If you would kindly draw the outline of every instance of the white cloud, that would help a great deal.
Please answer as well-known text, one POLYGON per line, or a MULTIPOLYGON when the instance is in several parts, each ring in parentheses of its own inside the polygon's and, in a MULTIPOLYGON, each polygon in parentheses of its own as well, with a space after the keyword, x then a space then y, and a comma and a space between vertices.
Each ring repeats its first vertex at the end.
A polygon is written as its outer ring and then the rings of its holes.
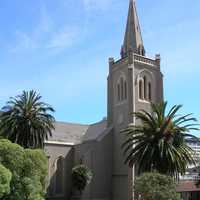
POLYGON ((90 10, 97 9, 104 10, 108 9, 113 1, 114 0, 83 0, 84 5, 86 10, 90 10))
POLYGON ((56 24, 54 24, 53 20, 49 14, 47 8, 43 4, 40 8, 40 15, 39 20, 36 26, 33 31, 25 32, 27 31, 16 30, 15 36, 15 40, 16 40, 15 44, 10 47, 9 50, 12 53, 16 53, 33 50, 38 49, 48 49, 61 50, 70 46, 76 42, 77 40, 78 30, 79 29, 74 26, 73 27, 64 25, 57 30, 56 24))
POLYGON ((53 26, 53 20, 50 16, 45 5, 43 4, 40 8, 40 18, 36 32, 38 30, 40 32, 48 32, 52 30, 53 26))
POLYGON ((61 50, 61 49, 69 47, 77 41, 78 29, 79 28, 64 25, 64 26, 59 28, 59 31, 56 30, 56 26, 53 21, 46 8, 45 5, 42 5, 39 14, 40 12, 40 17, 37 25, 32 32, 27 32, 19 30, 16 30, 15 36, 15 40, 16 40, 15 44, 9 48, 9 51, 13 53, 23 52, 23 51, 39 49, 57 49, 61 50))
POLYGON ((49 32, 52 28, 53 24, 53 22, 47 11, 47 10, 44 4, 40 6, 39 16, 39 20, 37 25, 32 32, 25 31, 19 30, 19 29, 15 31, 15 40, 16 40, 15 44, 10 47, 9 50, 9 51, 13 53, 17 53, 22 51, 33 50, 39 48, 40 48, 41 42, 42 41, 40 41, 44 34, 49 32))
POLYGON ((16 40, 16 44, 13 46, 9 48, 9 51, 13 53, 16 53, 22 50, 33 49, 37 48, 37 42, 34 40, 35 39, 26 33, 19 31, 21 30, 16 30, 15 34, 16 40))
POLYGON ((73 27, 64 27, 63 29, 53 34, 50 40, 48 41, 47 48, 52 48, 56 49, 54 48, 60 49, 68 47, 75 43, 77 38, 78 32, 77 28, 73 27))
MULTIPOLYGON (((70 47, 78 41, 87 35, 88 29, 87 25, 88 21, 88 16, 86 16, 86 20, 84 26, 80 31, 80 28, 73 25, 68 24, 68 25, 64 24, 59 27, 54 21, 49 13, 47 8, 44 3, 40 6, 39 15, 39 19, 36 25, 32 31, 17 29, 15 35, 15 41, 9 48, 10 53, 20 53, 29 51, 33 51, 38 49, 43 50, 53 50, 53 52, 61 51, 65 48, 70 47), (81 38, 79 37, 81 34, 81 38)), ((82 0, 85 10, 89 11, 94 10, 107 10, 115 0, 82 0)))

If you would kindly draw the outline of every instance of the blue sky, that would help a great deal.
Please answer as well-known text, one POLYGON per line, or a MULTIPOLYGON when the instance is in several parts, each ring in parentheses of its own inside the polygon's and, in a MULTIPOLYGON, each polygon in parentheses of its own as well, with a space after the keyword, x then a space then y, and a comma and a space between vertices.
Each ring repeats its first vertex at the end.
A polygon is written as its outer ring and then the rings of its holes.
MULTIPOLYGON (((52 105, 56 110, 55 116, 57 120, 62 121, 85 123, 92 123, 102 119, 106 114, 106 79, 108 72, 108 57, 112 57, 119 58, 120 47, 122 43, 124 34, 128 7, 128 0, 34 0, 2 0, 0 3, 0 73, 0 107, 3 106, 10 96, 14 96, 21 93, 22 90, 27 90, 34 89, 41 93, 43 100, 52 105)), ((164 74, 164 80, 165 98, 170 105, 177 104, 184 104, 183 112, 188 113, 193 112, 196 117, 200 119, 200 109, 199 105, 200 95, 199 77, 200 71, 200 0, 195 0, 191 1, 187 0, 156 0, 152 1, 142 0, 138 0, 137 4, 143 35, 144 44, 148 55, 153 56, 157 53, 160 53, 162 58, 162 70, 164 74)))

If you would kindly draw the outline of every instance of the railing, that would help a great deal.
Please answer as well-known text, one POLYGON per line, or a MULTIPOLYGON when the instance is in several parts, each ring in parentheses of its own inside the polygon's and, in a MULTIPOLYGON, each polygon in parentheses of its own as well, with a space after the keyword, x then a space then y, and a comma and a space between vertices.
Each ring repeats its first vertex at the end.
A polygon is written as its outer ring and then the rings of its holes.
MULTIPOLYGON (((159 65, 156 60, 152 59, 136 54, 134 54, 134 61, 150 65, 155 67, 159 65)), ((128 62, 128 57, 124 58, 122 58, 116 61, 115 61, 113 65, 115 66, 116 65, 121 65, 127 62, 128 62)))
POLYGON ((153 66, 157 66, 157 64, 155 60, 148 58, 145 57, 137 54, 134 54, 134 57, 136 61, 148 64, 153 66))
MULTIPOLYGON (((134 53, 133 55, 134 57, 134 61, 137 62, 153 66, 154 67, 160 66, 159 65, 159 61, 157 62, 156 58, 155 60, 150 58, 145 57, 134 53)), ((128 57, 124 57, 126 58, 122 58, 118 60, 113 63, 113 66, 118 66, 128 63, 128 57)))
POLYGON ((200 180, 200 176, 197 174, 187 174, 185 175, 180 177, 180 180, 200 180))
POLYGON ((126 57, 127 58, 122 58, 114 62, 114 65, 120 65, 126 62, 128 62, 128 58, 126 57))

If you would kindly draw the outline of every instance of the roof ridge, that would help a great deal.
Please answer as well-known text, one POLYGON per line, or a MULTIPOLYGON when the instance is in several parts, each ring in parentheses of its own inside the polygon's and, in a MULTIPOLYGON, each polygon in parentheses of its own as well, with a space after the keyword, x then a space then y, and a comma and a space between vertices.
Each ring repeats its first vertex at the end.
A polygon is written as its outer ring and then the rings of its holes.
POLYGON ((74 122, 69 122, 59 121, 55 121, 55 123, 69 124, 74 125, 87 126, 91 126, 88 124, 82 124, 74 122))

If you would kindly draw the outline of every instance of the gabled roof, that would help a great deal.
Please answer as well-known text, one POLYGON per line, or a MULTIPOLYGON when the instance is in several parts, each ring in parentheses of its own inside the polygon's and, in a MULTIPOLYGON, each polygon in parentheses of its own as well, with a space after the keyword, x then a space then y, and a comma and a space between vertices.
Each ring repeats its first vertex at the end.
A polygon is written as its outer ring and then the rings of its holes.
POLYGON ((60 142, 77 143, 81 142, 82 137, 84 136, 89 126, 90 125, 84 125, 72 123, 59 122, 55 122, 54 127, 55 125, 55 130, 52 131, 52 137, 49 137, 48 141, 60 142))
POLYGON ((82 141, 94 140, 96 140, 105 132, 103 131, 107 130, 107 122, 108 121, 105 120, 101 121, 97 123, 90 125, 87 130, 85 134, 82 139, 84 140, 82 141))
POLYGON ((107 129, 107 122, 108 121, 104 120, 97 123, 90 125, 85 125, 72 123, 58 122, 55 123, 55 130, 52 131, 52 137, 49 137, 47 143, 50 142, 55 144, 57 143, 55 142, 60 143, 79 144, 80 143, 92 140, 98 140, 101 136, 105 134, 105 132, 107 129))

